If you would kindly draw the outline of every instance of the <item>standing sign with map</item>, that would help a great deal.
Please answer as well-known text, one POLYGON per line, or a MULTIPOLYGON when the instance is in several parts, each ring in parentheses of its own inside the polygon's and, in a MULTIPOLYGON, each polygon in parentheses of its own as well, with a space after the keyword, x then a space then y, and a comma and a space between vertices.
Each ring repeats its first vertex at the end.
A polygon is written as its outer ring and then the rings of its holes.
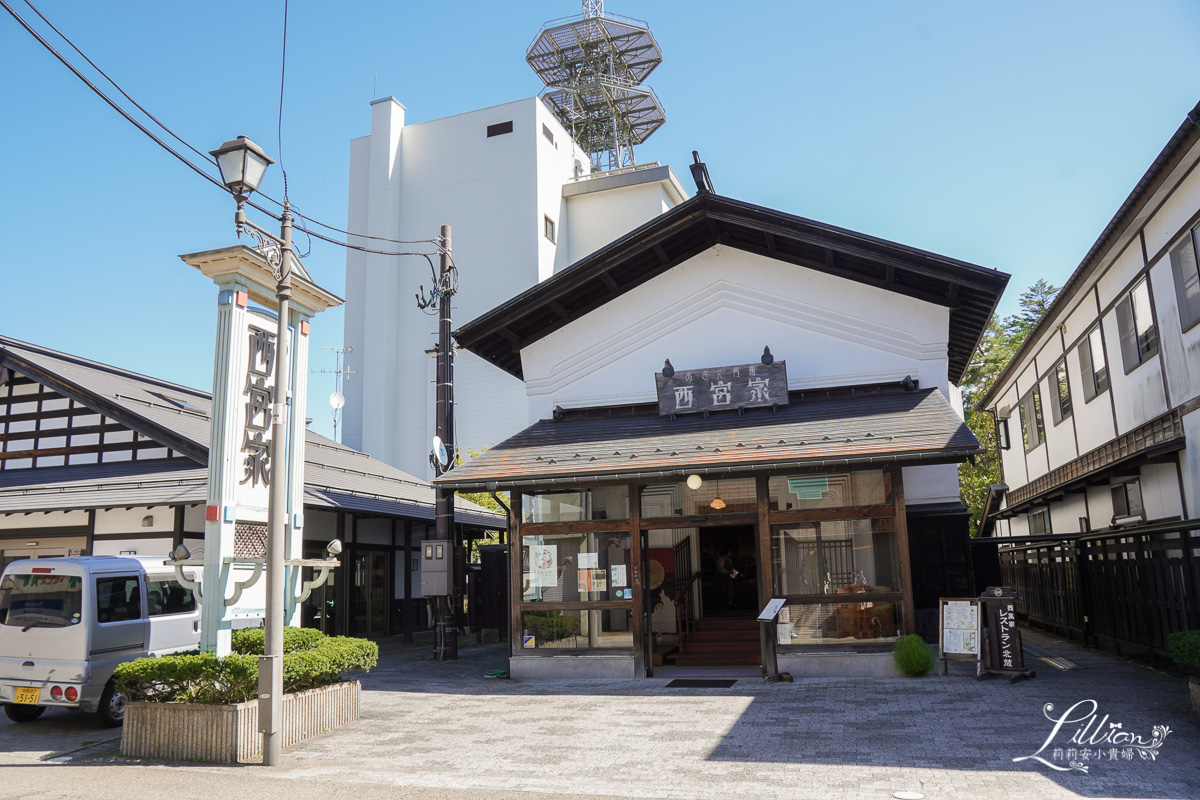
POLYGON ((981 655, 981 635, 982 629, 979 601, 972 598, 939 598, 940 615, 939 636, 939 674, 943 675, 947 674, 947 661, 958 661, 973 662, 977 664, 977 671, 982 666, 981 655))

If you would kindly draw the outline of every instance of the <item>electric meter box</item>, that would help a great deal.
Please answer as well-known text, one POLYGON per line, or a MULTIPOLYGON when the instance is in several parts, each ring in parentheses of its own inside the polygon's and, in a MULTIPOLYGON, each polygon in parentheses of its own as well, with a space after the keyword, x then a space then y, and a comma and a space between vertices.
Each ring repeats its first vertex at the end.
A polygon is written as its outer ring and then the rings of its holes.
POLYGON ((453 550, 451 542, 446 540, 428 540, 421 543, 421 578, 420 589, 423 596, 432 596, 451 595, 453 582, 453 550))

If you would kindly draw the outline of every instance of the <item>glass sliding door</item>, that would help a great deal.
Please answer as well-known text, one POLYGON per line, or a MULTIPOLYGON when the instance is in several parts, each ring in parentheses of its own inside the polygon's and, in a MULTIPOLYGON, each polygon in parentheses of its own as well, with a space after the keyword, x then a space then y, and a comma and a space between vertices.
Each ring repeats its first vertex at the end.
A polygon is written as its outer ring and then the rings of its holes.
POLYGON ((350 587, 351 612, 350 617, 350 635, 371 638, 382 637, 388 635, 387 622, 390 583, 387 552, 374 550, 358 550, 353 556, 351 567, 352 583, 350 587))

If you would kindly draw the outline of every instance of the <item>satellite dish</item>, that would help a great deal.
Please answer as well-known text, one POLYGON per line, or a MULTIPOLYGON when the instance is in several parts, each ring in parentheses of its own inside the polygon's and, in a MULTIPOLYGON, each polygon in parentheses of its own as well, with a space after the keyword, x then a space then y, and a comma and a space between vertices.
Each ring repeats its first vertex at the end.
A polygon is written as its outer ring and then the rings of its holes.
POLYGON ((447 450, 442 440, 438 436, 434 436, 432 441, 433 453, 438 463, 442 466, 446 466, 448 462, 448 455, 447 450))
POLYGON ((335 391, 330 395, 329 402, 332 408, 336 410, 341 409, 345 404, 345 398, 343 394, 335 391))

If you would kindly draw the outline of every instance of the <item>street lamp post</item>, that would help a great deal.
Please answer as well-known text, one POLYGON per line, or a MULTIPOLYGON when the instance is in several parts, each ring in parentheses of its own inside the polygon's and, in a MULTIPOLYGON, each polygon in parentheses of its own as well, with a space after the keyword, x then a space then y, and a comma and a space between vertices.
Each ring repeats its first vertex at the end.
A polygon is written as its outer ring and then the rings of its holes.
POLYGON ((271 416, 271 435, 268 473, 270 482, 266 555, 266 607, 264 657, 260 663, 259 686, 263 765, 271 766, 281 763, 283 745, 282 722, 283 680, 282 668, 285 601, 284 551, 288 508, 286 474, 287 408, 290 403, 290 351, 288 331, 291 298, 292 216, 287 199, 283 204, 280 233, 278 237, 246 220, 244 206, 250 194, 257 189, 268 166, 273 162, 261 148, 242 135, 210 152, 216 158, 223 182, 237 200, 235 222, 239 236, 244 232, 256 239, 275 271, 277 307, 276 351, 271 416))

